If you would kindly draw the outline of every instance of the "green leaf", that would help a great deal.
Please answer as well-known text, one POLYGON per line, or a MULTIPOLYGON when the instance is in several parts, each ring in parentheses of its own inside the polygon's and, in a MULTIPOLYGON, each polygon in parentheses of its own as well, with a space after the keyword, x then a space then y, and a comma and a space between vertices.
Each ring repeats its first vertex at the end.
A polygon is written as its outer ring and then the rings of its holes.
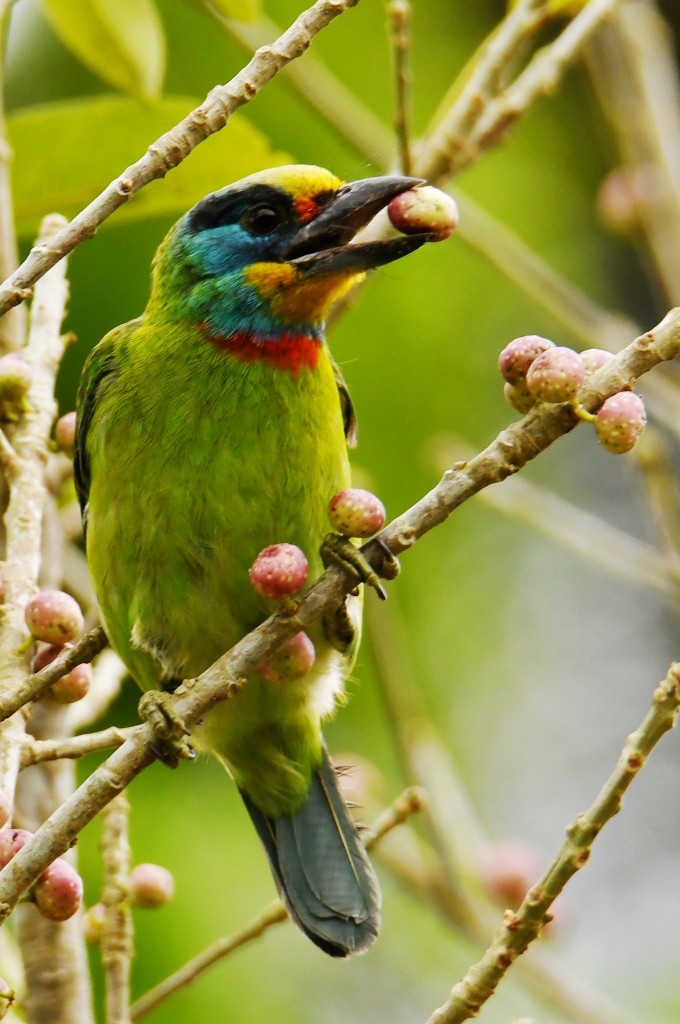
POLYGON ((41 0, 42 9, 54 32, 65 46, 73 52, 90 70, 116 88, 141 99, 150 100, 158 97, 161 91, 165 65, 165 39, 163 26, 153 0, 41 0))
MULTIPOLYGON (((27 108, 8 117, 8 136, 14 152, 13 185, 18 234, 33 237, 42 217, 53 210, 72 218, 129 165, 138 159, 153 141, 179 121, 201 101, 183 97, 169 97, 152 106, 112 95, 27 108)), ((161 180, 153 182, 122 207, 108 223, 166 215, 180 215, 206 194, 256 170, 290 162, 288 155, 272 150, 266 137, 243 117, 233 116, 226 129, 203 142, 183 163, 161 180)))
POLYGON ((254 20, 261 15, 261 5, 259 0, 198 0, 206 10, 210 11, 211 8, 225 17, 240 21, 250 21, 254 20))

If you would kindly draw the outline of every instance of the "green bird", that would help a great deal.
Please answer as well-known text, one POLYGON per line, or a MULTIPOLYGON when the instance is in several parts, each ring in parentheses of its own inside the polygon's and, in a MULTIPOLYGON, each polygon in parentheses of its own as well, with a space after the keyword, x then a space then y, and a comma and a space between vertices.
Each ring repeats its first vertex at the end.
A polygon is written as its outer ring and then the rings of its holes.
MULTIPOLYGON (((355 420, 348 392, 324 342, 324 324, 331 306, 375 267, 414 251, 429 237, 423 234, 351 245, 354 235, 395 197, 421 181, 399 176, 371 178, 345 184, 323 168, 295 164, 254 174, 204 198, 172 227, 155 255, 150 299, 142 316, 111 331, 91 352, 84 369, 78 397, 75 478, 83 513, 90 570, 107 636, 140 688, 173 691, 182 679, 196 677, 276 608, 249 585, 248 569, 267 545, 288 541, 306 552, 312 582, 325 570, 319 550, 328 528, 329 498, 349 485, 347 445, 354 440, 355 420)), ((360 597, 348 597, 342 619, 332 615, 308 630, 317 655, 312 669, 298 681, 270 682, 256 672, 234 698, 215 707, 194 730, 195 746, 216 756, 233 776, 266 851, 277 886, 293 920, 312 941, 333 957, 364 951, 374 942, 380 926, 380 895, 375 875, 342 797, 323 742, 320 724, 333 710, 354 661, 360 630, 360 597)))

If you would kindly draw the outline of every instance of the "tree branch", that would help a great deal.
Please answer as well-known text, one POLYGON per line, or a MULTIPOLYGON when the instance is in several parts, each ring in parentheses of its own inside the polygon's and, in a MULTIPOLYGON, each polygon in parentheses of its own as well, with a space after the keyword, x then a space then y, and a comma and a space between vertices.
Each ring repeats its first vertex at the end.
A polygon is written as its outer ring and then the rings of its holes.
MULTIPOLYGON (((502 432, 485 450, 473 459, 446 472, 438 485, 361 549, 378 573, 385 567, 385 547, 396 554, 408 549, 423 535, 447 519, 456 508, 479 490, 516 472, 559 437, 573 429, 579 421, 571 406, 545 406, 535 409, 502 432)), ((0 873, 0 921, 5 919, 18 900, 50 862, 68 848, 85 825, 156 757, 152 747, 156 735, 148 723, 133 729, 123 746, 113 753, 50 818, 0 873)), ((190 727, 216 704, 235 695, 270 652, 290 637, 308 627, 323 614, 335 608, 355 585, 339 568, 331 568, 289 609, 270 617, 238 643, 196 679, 184 681, 171 698, 176 714, 190 727)), ((672 310, 657 327, 636 339, 613 360, 590 377, 579 394, 579 402, 592 412, 606 397, 628 387, 643 373, 680 353, 680 308, 672 310)))
POLYGON ((150 146, 145 154, 109 184, 105 190, 71 221, 53 239, 40 241, 21 265, 0 287, 0 315, 30 296, 31 288, 40 277, 80 243, 92 237, 103 222, 142 188, 152 181, 163 177, 186 158, 199 144, 224 127, 233 113, 252 99, 283 67, 303 54, 315 36, 339 15, 357 4, 360 0, 317 0, 271 45, 261 47, 242 71, 226 84, 213 88, 202 104, 150 146))

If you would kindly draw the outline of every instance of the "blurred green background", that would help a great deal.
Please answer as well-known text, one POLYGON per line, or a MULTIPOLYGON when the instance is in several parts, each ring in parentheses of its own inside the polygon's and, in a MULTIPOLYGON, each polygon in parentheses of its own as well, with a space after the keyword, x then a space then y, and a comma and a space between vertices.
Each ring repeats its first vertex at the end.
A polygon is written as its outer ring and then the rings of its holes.
MULTIPOLYGON (((540 864, 547 863, 572 818, 592 801, 677 651, 676 619, 662 599, 595 566, 493 511, 477 498, 408 553, 390 598, 414 672, 402 681, 429 709, 490 839, 517 838, 537 848, 540 864)), ((435 484, 443 465, 436 454, 455 434, 479 449, 516 415, 505 403, 495 359, 513 336, 538 332, 566 345, 577 341, 565 328, 457 236, 380 271, 331 330, 330 345, 350 385, 360 420, 360 445, 354 459, 395 516, 435 484)), ((162 104, 119 99, 57 40, 36 0, 19 0, 13 14, 5 81, 23 252, 42 212, 55 206, 70 215, 95 194, 216 83, 227 81, 244 64, 245 52, 196 3, 158 0, 168 50, 162 104), (101 96, 98 108, 75 102, 101 96)), ((384 931, 369 955, 348 963, 331 962, 286 924, 228 959, 147 1018, 155 1024, 186 1020, 294 1024, 424 1021, 479 952, 379 866, 384 889, 384 931)), ((680 841, 678 745, 673 735, 662 743, 626 798, 624 813, 605 830, 585 871, 570 884, 553 938, 542 941, 556 959, 645 1024, 677 1021, 680 1011, 677 871, 680 841)), ((595 217, 596 190, 619 156, 584 67, 575 68, 556 95, 538 103, 503 145, 484 157, 455 183, 596 301, 651 326, 664 312, 635 247, 610 235, 595 217)), ((61 409, 72 409, 80 366, 90 348, 108 329, 139 314, 145 303, 153 251, 174 219, 199 196, 272 159, 318 163, 349 179, 381 172, 304 101, 281 75, 241 115, 262 137, 243 127, 209 141, 167 180, 156 183, 71 256, 68 328, 77 334, 58 383, 61 409)), ((233 786, 218 766, 204 761, 169 772, 157 764, 132 785, 132 839, 135 861, 160 861, 176 874, 177 898, 164 910, 137 913, 136 996, 214 939, 236 931, 274 895, 267 865, 233 786)), ((640 537, 653 538, 632 460, 605 454, 583 426, 527 468, 525 475, 640 537)), ((504 12, 496 0, 413 3, 413 128, 420 134, 454 77, 504 12)), ((392 70, 383 3, 364 0, 316 39, 312 50, 387 127, 393 112, 392 70)), ((388 803, 411 780, 403 774, 367 643, 349 688, 352 699, 326 730, 330 748, 373 761, 382 776, 380 799, 388 803)), ((480 1017, 489 1024, 506 1024, 524 1014, 545 1024, 566 1019, 540 1001, 514 971, 480 1017)), ((88 902, 96 902, 101 881, 95 824, 79 841, 88 902)), ((267 15, 284 27, 303 8, 299 0, 264 0, 267 15)), ((119 725, 135 722, 137 694, 130 684, 108 718, 119 725)), ((366 819, 381 806, 366 799, 366 819)))

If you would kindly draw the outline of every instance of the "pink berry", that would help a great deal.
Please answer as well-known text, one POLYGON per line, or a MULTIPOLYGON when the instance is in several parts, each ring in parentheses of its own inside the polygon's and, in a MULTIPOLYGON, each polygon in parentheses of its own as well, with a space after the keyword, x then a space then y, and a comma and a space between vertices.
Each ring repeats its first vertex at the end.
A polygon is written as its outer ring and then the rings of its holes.
POLYGON ((516 387, 524 384, 528 369, 534 360, 545 351, 555 347, 552 341, 537 335, 528 335, 513 339, 501 352, 498 360, 500 372, 507 383, 516 387))
POLYGON ((435 187, 425 185, 403 192, 392 199, 387 208, 388 217, 395 228, 405 234, 429 233, 432 241, 440 241, 449 237, 455 229, 459 219, 458 208, 452 197, 435 187))
POLYGON ((38 593, 27 604, 25 610, 25 620, 29 630, 35 638, 50 644, 62 644, 74 640, 83 629, 84 621, 82 613, 76 601, 69 595, 63 592, 54 590, 46 590, 38 593))
POLYGON ((254 589, 263 596, 273 599, 278 599, 295 594, 303 587, 307 579, 308 567, 307 559, 301 549, 290 543, 281 543, 269 546, 259 553, 249 571, 250 582, 254 589))
POLYGON ((595 418, 595 428, 600 444, 612 453, 621 454, 632 449, 641 435, 646 424, 646 413, 643 401, 638 395, 630 391, 624 391, 609 397, 602 405, 595 418))
POLYGON ((516 840, 504 840, 487 844, 481 849, 478 861, 478 871, 481 882, 491 897, 501 904, 514 910, 521 904, 527 891, 539 876, 540 865, 537 851, 529 844, 516 840))
POLYGON ((150 909, 160 907, 169 901, 174 895, 174 880, 172 874, 162 866, 150 863, 144 863, 135 866, 130 873, 128 888, 130 901, 133 906, 150 909))
POLYGON ((83 930, 86 941, 95 944, 100 943, 104 927, 105 915, 105 906, 101 903, 97 903, 90 907, 83 915, 83 930))
POLYGON ((73 452, 75 442, 76 426, 76 412, 72 411, 61 416, 56 423, 55 432, 55 439, 59 448, 70 454, 73 452))
MULTIPOLYGON (((0 977, 0 1020, 4 1020, 16 1002, 16 992, 8 983, 5 979, 0 977)), ((11 1019, 16 1019, 16 1016, 11 1019)))
POLYGON ((533 361, 527 373, 526 382, 528 389, 538 400, 549 403, 561 403, 569 401, 576 396, 586 374, 585 365, 580 355, 571 349, 564 347, 554 347, 544 352, 533 361))
POLYGON ((46 692, 45 696, 59 704, 71 704, 84 698, 88 693, 92 683, 93 676, 91 666, 86 663, 81 663, 73 668, 70 672, 58 679, 46 692))
POLYGON ((504 386, 504 396, 508 403, 519 412, 523 414, 527 412, 536 405, 536 399, 529 391, 525 384, 512 385, 506 382, 504 386))
POLYGON ((586 375, 590 375, 608 363, 613 359, 612 353, 602 349, 594 348, 581 351, 581 356, 586 368, 586 375))
POLYGON ((258 671, 261 676, 268 681, 274 683, 294 681, 301 678, 308 673, 314 663, 316 655, 314 645, 305 632, 300 632, 280 646, 265 662, 259 666, 258 671))
POLYGON ((25 361, 16 353, 11 353, 0 357, 0 399, 11 402, 18 401, 25 396, 32 383, 32 371, 25 361))
MULTIPOLYGON (((66 704, 75 702, 83 698, 89 690, 92 680, 92 670, 89 664, 84 663, 77 666, 59 679, 45 691, 45 696, 59 703, 66 704)), ((31 668, 34 673, 38 672, 50 664, 65 650, 72 648, 73 644, 67 643, 63 645, 42 645, 31 662, 31 668)))
POLYGON ((334 495, 329 504, 329 518, 335 530, 347 537, 369 537, 379 531, 385 523, 386 517, 385 509, 382 503, 375 495, 368 491, 360 488, 349 488, 334 495))
POLYGON ((15 855, 32 837, 33 833, 24 829, 14 828, 0 830, 0 869, 5 867, 15 855))
POLYGON ((43 916, 50 920, 58 922, 65 921, 76 913, 82 903, 83 883, 76 870, 66 861, 60 858, 49 865, 34 886, 32 895, 38 909, 43 916))

